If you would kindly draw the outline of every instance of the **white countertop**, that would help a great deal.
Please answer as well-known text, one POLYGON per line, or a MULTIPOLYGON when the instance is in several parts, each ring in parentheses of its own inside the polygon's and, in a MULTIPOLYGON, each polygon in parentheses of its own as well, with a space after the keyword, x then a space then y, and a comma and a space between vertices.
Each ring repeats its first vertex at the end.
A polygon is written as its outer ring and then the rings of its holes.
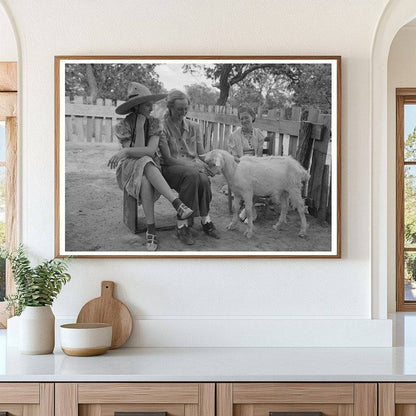
POLYGON ((239 381, 401 381, 416 381, 416 347, 379 348, 121 348, 96 357, 69 357, 57 348, 54 354, 44 355, 20 355, 15 348, 6 348, 4 331, 0 331, 0 381, 75 382, 80 381, 147 382, 174 382, 201 381, 210 382, 239 381))
POLYGON ((31 382, 175 382, 225 382, 250 381, 254 382, 321 381, 367 381, 371 382, 394 381, 416 381, 416 332, 416 314, 396 314, 394 317, 395 347, 391 348, 122 348, 109 351, 104 355, 93 357, 71 357, 64 354, 57 345, 54 354, 44 355, 23 355, 18 353, 17 348, 6 348, 6 330, 0 330, 0 382, 31 382))

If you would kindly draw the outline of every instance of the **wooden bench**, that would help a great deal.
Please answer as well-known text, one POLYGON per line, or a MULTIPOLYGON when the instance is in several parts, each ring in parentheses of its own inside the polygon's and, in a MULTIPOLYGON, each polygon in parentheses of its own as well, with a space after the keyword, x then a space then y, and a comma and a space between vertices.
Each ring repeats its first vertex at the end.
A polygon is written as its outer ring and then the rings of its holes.
MULTIPOLYGON (((128 194, 126 190, 124 190, 123 197, 123 220, 124 224, 128 227, 130 231, 136 234, 145 232, 147 228, 144 214, 140 215, 138 207, 137 199, 128 194)), ((167 221, 170 221, 170 218, 165 221, 167 224, 163 224, 163 220, 158 222, 158 218, 156 218, 156 224, 159 222, 160 226, 156 226, 156 230, 163 231, 176 229, 176 221, 174 225, 167 223, 167 221)))

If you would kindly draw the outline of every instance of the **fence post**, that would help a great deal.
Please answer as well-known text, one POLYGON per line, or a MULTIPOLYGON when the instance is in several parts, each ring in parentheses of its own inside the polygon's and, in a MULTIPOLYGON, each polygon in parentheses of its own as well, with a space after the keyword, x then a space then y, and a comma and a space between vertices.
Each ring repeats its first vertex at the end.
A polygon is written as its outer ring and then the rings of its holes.
POLYGON ((94 131, 95 117, 88 117, 90 116, 86 117, 87 121, 86 125, 87 135, 87 142, 92 142, 93 140, 94 135, 94 131))
MULTIPOLYGON (((331 115, 320 115, 319 120, 325 125, 322 140, 316 140, 314 143, 311 168, 310 171, 311 178, 309 182, 308 195, 308 202, 310 213, 316 217, 321 206, 321 202, 323 198, 322 192, 329 194, 330 191, 326 190, 326 187, 330 186, 329 177, 327 182, 325 182, 324 174, 325 168, 325 163, 331 131, 331 115)), ((325 213, 321 210, 321 217, 326 217, 326 207, 321 209, 325 209, 325 213)))
MULTIPOLYGON (((71 141, 72 139, 72 119, 71 115, 66 115, 65 113, 65 141, 71 141)), ((65 104, 70 102, 70 98, 69 96, 65 96, 65 104)))
MULTIPOLYGON (((215 149, 219 148, 219 124, 215 122, 213 127, 214 129, 213 133, 212 148, 215 149)), ((214 112, 217 113, 219 112, 219 106, 217 105, 215 106, 214 107, 214 112)))
MULTIPOLYGON (((228 139, 231 133, 231 126, 230 124, 226 124, 224 127, 224 136, 223 149, 227 150, 228 146, 228 139)), ((230 115, 232 114, 232 110, 231 106, 226 106, 225 109, 225 113, 230 115)))
MULTIPOLYGON (((267 132, 267 136, 265 140, 269 142, 268 149, 268 154, 271 155, 275 155, 276 141, 276 133, 274 132, 267 132)), ((271 119, 275 120, 277 119, 277 115, 278 109, 272 109, 268 111, 268 118, 271 119)))
MULTIPOLYGON (((224 149, 225 137, 225 124, 221 123, 219 123, 219 147, 220 149, 224 149)), ((225 114, 225 108, 224 106, 220 106, 219 109, 219 113, 221 114, 225 114)))
MULTIPOLYGON (((108 143, 110 143, 113 141, 112 132, 112 118, 105 118, 104 121, 104 141, 108 143)), ((112 106, 112 100, 110 99, 105 99, 104 102, 105 106, 112 106)))
POLYGON ((319 110, 311 108, 309 109, 308 118, 307 122, 301 122, 301 126, 299 136, 299 145, 296 154, 296 158, 306 170, 309 170, 310 159, 313 145, 312 131, 313 125, 312 123, 316 123, 318 119, 319 115, 319 110))
MULTIPOLYGON (((289 144, 289 149, 288 154, 295 158, 296 156, 296 152, 298 145, 299 132, 298 135, 290 135, 289 144)), ((294 121, 300 121, 301 119, 301 108, 299 107, 292 107, 292 111, 291 120, 294 121)))
MULTIPOLYGON (((205 134, 205 139, 204 148, 207 152, 213 149, 213 144, 212 142, 213 138, 212 138, 214 123, 213 123, 209 121, 207 123, 207 128, 205 134)), ((207 111, 209 112, 213 112, 213 105, 208 105, 207 107, 207 111)))
MULTIPOLYGON (((82 142, 85 141, 84 126, 83 122, 84 118, 83 116, 75 116, 75 129, 78 140, 82 142)), ((77 104, 83 104, 83 97, 81 96, 75 96, 74 99, 74 103, 77 104)))
POLYGON ((323 221, 327 220, 328 204, 328 196, 330 187, 329 182, 329 165, 325 165, 324 168, 322 180, 322 189, 320 202, 318 211, 317 216, 318 219, 323 222, 323 221))
MULTIPOLYGON (((283 143, 284 135, 283 133, 279 133, 279 135, 278 150, 277 155, 282 156, 283 154, 283 143)), ((280 108, 279 120, 284 120, 285 118, 285 110, 283 107, 281 110, 280 108)))
MULTIPOLYGON (((103 118, 101 117, 95 117, 95 130, 94 134, 95 138, 95 142, 102 142, 102 134, 103 118)), ((97 106, 102 106, 105 104, 104 103, 103 99, 97 99, 97 106)))

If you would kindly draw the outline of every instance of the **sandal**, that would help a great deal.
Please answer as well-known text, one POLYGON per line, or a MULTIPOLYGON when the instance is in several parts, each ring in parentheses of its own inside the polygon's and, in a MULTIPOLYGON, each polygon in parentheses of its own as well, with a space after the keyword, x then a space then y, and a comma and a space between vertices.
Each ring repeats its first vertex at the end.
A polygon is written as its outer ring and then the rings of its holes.
POLYGON ((177 209, 177 215, 178 219, 183 220, 184 220, 188 218, 193 214, 193 210, 187 206, 183 203, 181 203, 177 209))
POLYGON ((147 232, 146 233, 146 247, 147 251, 156 251, 158 248, 158 244, 159 244, 157 236, 155 234, 151 234, 147 232))

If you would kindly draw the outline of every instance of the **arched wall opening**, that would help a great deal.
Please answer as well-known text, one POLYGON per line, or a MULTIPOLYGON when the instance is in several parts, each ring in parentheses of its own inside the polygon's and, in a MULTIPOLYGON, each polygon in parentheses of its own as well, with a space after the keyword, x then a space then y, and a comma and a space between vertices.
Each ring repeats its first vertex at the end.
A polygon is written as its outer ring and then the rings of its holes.
POLYGON ((1 40, 0 45, 0 61, 18 61, 18 45, 17 40, 12 22, 6 5, 3 0, 0 0, 0 36, 1 40))
MULTIPOLYGON (((398 31, 393 40, 390 49, 388 61, 387 110, 388 114, 387 125, 387 135, 388 139, 387 148, 388 155, 392 155, 387 160, 388 181, 387 185, 388 191, 388 210, 389 214, 387 236, 388 234, 388 310, 390 313, 396 311, 396 263, 403 260, 395 258, 396 248, 396 220, 395 215, 389 215, 395 212, 396 180, 396 162, 398 158, 396 154, 396 126, 397 122, 396 109, 396 88, 416 88, 416 55, 414 52, 416 49, 416 18, 405 25, 398 31)), ((409 108, 416 108, 415 106, 407 106, 405 129, 405 137, 406 139, 410 128, 413 130, 414 126, 414 111, 409 108)), ((409 288, 404 290, 403 294, 407 300, 411 300, 413 297, 414 290, 409 288)), ((408 202, 405 207, 409 207, 408 202)), ((408 267, 412 267, 409 263, 408 267)))
POLYGON ((395 151, 391 152, 395 147, 395 106, 392 100, 391 85, 389 89, 388 64, 389 54, 394 39, 399 30, 416 17, 416 4, 411 0, 394 0, 388 3, 380 19, 374 38, 371 57, 371 90, 370 105, 372 153, 371 159, 372 183, 371 227, 372 291, 372 319, 386 319, 388 312, 395 312, 394 300, 395 294, 394 284, 395 278, 395 191, 394 183, 395 177, 395 151))

